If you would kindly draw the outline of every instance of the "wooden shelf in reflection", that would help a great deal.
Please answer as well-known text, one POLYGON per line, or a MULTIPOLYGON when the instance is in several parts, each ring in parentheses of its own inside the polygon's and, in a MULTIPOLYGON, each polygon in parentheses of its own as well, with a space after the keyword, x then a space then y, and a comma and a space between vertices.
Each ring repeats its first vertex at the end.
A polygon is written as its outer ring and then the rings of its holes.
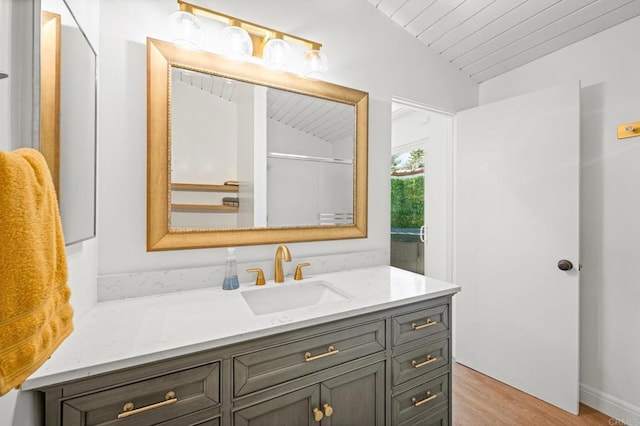
POLYGON ((224 212, 233 213, 238 211, 238 206, 214 205, 188 204, 171 204, 172 211, 178 211, 201 212, 224 212))
POLYGON ((227 185, 196 184, 186 183, 171 183, 171 190, 196 191, 200 191, 223 192, 238 192, 239 186, 227 185))

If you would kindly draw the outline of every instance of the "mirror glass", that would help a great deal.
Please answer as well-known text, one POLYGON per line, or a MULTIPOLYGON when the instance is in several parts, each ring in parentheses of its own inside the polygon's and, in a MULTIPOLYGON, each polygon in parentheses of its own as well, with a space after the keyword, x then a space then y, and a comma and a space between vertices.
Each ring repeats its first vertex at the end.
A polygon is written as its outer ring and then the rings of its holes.
POLYGON ((61 219, 66 245, 72 244, 95 237, 96 92, 96 53, 65 2, 61 0, 41 0, 42 13, 40 39, 41 66, 40 73, 40 148, 48 162, 58 195, 61 219))
POLYGON ((163 41, 147 39, 148 112, 147 187, 147 250, 156 250, 247 245, 366 237, 367 207, 367 133, 368 95, 364 92, 321 81, 309 80, 292 74, 270 71, 256 64, 233 62, 212 53, 183 49, 163 41))
POLYGON ((355 144, 355 106, 347 104, 171 66, 171 228, 235 228, 313 226, 332 224, 353 224, 353 180, 355 144))

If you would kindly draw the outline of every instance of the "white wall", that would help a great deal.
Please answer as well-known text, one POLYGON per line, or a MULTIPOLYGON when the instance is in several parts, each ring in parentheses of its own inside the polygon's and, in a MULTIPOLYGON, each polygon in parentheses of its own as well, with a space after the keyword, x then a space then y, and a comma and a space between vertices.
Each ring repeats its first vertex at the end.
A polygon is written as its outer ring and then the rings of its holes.
POLYGON ((220 185, 229 180, 237 180, 237 147, 228 141, 237 139, 238 104, 218 97, 189 84, 174 79, 171 95, 172 133, 172 172, 171 181, 177 183, 190 183, 220 185))
MULTIPOLYGON (((477 103, 477 85, 471 82, 384 16, 365 0, 321 0, 269 2, 267 7, 263 1, 201 0, 198 4, 307 38, 322 42, 330 61, 330 81, 370 92, 369 141, 369 238, 356 240, 292 244, 290 248, 294 257, 378 249, 388 248, 389 192, 388 166, 390 151, 390 101, 392 94, 453 110, 465 109, 477 103)), ((167 17, 178 8, 174 0, 112 0, 101 2, 100 75, 109 77, 101 79, 100 96, 100 139, 99 156, 99 274, 105 274, 222 264, 226 253, 224 249, 211 249, 146 253, 145 248, 146 216, 145 202, 146 194, 146 36, 167 40, 167 17)), ((239 260, 258 260, 272 258, 274 246, 241 247, 237 253, 239 260)))
POLYGON ((581 401, 630 424, 640 424, 640 366, 638 362, 640 315, 640 192, 640 138, 617 140, 616 129, 619 124, 640 120, 640 58, 637 54, 637 42, 640 38, 640 18, 636 18, 486 82, 480 85, 480 102, 484 103, 576 80, 581 80, 581 262, 583 266, 581 274, 581 401))

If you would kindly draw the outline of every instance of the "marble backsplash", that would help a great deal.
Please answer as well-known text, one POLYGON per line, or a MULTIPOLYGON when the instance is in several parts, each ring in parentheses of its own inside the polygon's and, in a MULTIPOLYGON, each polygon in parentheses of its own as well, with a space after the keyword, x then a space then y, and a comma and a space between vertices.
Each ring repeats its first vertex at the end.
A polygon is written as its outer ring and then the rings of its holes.
MULTIPOLYGON (((210 287, 221 287, 225 272, 225 264, 207 267, 155 271, 99 276, 97 286, 98 302, 200 289, 210 287)), ((310 277, 316 274, 326 273, 351 269, 389 264, 389 250, 374 250, 376 251, 354 252, 300 258, 296 257, 292 261, 283 263, 286 278, 290 280, 298 263, 308 262, 312 264, 303 270, 305 277, 310 277)), ((237 262, 238 279, 241 283, 250 282, 255 279, 255 273, 248 273, 245 269, 254 268, 262 268, 268 281, 273 279, 273 259, 256 262, 237 262)))

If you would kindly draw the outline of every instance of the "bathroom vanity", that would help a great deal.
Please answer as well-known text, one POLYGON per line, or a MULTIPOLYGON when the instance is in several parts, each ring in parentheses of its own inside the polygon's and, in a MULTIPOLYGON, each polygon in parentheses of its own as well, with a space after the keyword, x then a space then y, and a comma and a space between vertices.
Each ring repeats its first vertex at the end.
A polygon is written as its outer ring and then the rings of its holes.
POLYGON ((279 285, 269 282, 265 288, 243 285, 239 291, 222 292, 219 288, 101 303, 78 322, 76 330, 47 363, 27 381, 24 388, 37 390, 43 393, 47 425, 279 425, 450 425, 451 413, 451 297, 460 287, 386 266, 319 275, 279 285), (259 307, 260 299, 268 303, 268 292, 275 290, 282 305, 259 307), (310 302, 299 298, 301 288, 309 289, 310 302), (298 307, 287 306, 290 294, 299 300, 298 307))

